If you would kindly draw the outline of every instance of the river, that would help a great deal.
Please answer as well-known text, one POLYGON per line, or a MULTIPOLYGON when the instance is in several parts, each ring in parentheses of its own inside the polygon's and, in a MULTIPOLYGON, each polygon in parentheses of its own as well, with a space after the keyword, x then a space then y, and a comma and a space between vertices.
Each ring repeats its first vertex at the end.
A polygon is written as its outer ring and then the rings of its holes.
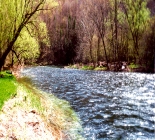
POLYGON ((90 71, 78 70, 70 69, 56 68, 45 66, 40 66, 38 67, 27 68, 22 71, 22 75, 27 76, 31 78, 35 86, 42 90, 47 92, 53 94, 59 98, 69 101, 72 107, 81 119, 82 125, 84 131, 83 133, 84 137, 88 140, 141 140, 155 140, 155 74, 131 73, 127 73, 119 72, 121 73, 112 72, 90 71))

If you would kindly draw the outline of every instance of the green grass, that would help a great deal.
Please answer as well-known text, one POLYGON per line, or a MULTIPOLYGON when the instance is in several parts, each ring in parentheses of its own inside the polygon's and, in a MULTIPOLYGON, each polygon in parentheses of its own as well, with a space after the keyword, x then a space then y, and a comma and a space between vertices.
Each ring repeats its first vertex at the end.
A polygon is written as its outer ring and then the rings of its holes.
POLYGON ((132 63, 129 65, 129 68, 133 69, 138 68, 139 68, 139 65, 132 63))
POLYGON ((82 70, 93 70, 95 68, 92 66, 88 66, 86 65, 82 67, 82 70))
POLYGON ((16 94, 16 88, 17 90, 15 83, 16 81, 13 75, 11 74, 9 73, 11 72, 6 71, 4 72, 0 72, 0 111, 2 107, 3 106, 5 101, 6 101, 10 98, 16 94))
POLYGON ((102 71, 106 71, 107 69, 107 67, 97 67, 93 70, 102 71))

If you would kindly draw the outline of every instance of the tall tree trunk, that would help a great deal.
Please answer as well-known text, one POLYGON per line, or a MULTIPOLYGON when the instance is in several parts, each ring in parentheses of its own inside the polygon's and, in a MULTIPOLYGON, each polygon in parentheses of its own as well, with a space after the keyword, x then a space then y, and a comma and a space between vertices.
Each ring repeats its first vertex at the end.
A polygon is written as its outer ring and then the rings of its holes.
POLYGON ((115 24, 115 58, 117 62, 118 60, 118 29, 117 16, 117 8, 118 10, 117 4, 117 0, 115 0, 115 16, 114 20, 115 24))
POLYGON ((100 60, 100 37, 98 37, 97 50, 97 64, 100 60))
POLYGON ((104 49, 105 56, 107 64, 108 71, 110 68, 109 67, 109 63, 107 55, 105 42, 103 37, 102 36, 102 41, 104 49))
POLYGON ((0 71, 1 71, 3 66, 5 63, 6 58, 9 53, 12 49, 12 47, 14 43, 12 40, 8 45, 8 46, 4 53, 3 53, 1 58, 0 59, 0 71))

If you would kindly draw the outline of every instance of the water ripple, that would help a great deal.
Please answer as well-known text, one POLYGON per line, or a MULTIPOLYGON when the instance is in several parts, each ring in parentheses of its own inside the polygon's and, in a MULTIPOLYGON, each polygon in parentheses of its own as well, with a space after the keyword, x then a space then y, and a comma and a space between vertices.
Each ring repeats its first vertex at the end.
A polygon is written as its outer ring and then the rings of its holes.
POLYGON ((54 68, 50 67, 35 67, 25 69, 22 73, 23 75, 28 76, 33 80, 35 86, 36 86, 42 90, 52 93, 58 97, 69 101, 74 110, 75 110, 81 119, 84 130, 84 135, 86 139, 91 140, 109 140, 113 139, 128 140, 153 140, 155 137, 155 74, 125 73, 101 72, 87 71, 67 69, 54 68))

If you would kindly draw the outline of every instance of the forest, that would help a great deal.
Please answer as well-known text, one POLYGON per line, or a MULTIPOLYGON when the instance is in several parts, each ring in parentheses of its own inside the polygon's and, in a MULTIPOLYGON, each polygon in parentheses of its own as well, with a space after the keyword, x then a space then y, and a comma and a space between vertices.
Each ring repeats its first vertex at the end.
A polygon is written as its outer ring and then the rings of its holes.
POLYGON ((6 67, 11 67, 19 65, 33 65, 37 64, 42 65, 64 65, 62 66, 77 64, 90 64, 94 67, 100 66, 101 62, 106 66, 108 70, 111 70, 111 65, 114 64, 114 70, 119 71, 118 65, 123 62, 130 64, 134 64, 142 67, 145 72, 154 72, 155 52, 155 0, 54 0, 6 0, 4 1, 0 1, 0 71, 6 67))

